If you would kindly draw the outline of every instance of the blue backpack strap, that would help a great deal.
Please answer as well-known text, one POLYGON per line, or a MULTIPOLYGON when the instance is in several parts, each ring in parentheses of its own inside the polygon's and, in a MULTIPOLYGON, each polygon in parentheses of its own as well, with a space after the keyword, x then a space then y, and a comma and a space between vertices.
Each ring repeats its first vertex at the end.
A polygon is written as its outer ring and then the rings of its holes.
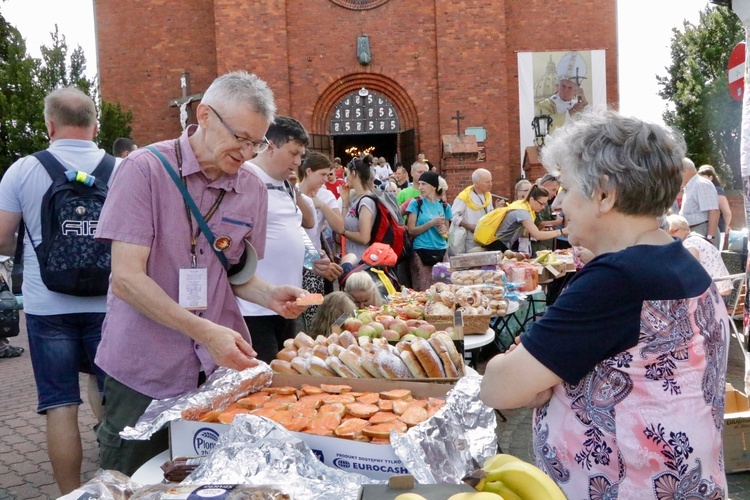
POLYGON ((113 172, 115 164, 115 158, 111 155, 105 152, 105 153, 102 159, 91 175, 105 184, 109 182, 110 177, 113 172))
POLYGON ((47 150, 43 150, 32 154, 41 164, 45 169, 53 181, 58 180, 67 179, 66 174, 67 169, 63 166, 57 158, 47 150))

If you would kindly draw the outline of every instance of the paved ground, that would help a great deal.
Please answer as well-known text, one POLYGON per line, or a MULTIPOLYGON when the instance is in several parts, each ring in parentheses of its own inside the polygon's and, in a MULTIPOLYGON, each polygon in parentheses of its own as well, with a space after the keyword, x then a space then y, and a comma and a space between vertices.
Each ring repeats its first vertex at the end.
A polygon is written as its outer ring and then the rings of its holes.
MULTIPOLYGON (((0 402, 0 500, 18 500, 56 498, 58 493, 47 457, 45 439, 45 419, 35 413, 36 395, 30 360, 27 351, 22 357, 11 359, 0 359, 0 386, 3 396, 0 402)), ((504 451, 528 460, 530 452, 531 433, 530 410, 506 411, 507 422, 501 423, 498 428, 499 442, 504 451)), ((84 451, 83 476, 84 481, 92 477, 98 467, 98 451, 92 428, 96 421, 88 405, 84 404, 81 408, 80 420, 84 451)), ((750 500, 750 473, 728 474, 730 498, 736 500, 750 500)), ((744 361, 736 340, 732 341, 730 353, 729 381, 739 388, 743 387, 744 361)), ((13 340, 14 345, 29 348, 24 330, 21 335, 13 340)), ((81 386, 83 399, 86 400, 85 381, 81 386)))

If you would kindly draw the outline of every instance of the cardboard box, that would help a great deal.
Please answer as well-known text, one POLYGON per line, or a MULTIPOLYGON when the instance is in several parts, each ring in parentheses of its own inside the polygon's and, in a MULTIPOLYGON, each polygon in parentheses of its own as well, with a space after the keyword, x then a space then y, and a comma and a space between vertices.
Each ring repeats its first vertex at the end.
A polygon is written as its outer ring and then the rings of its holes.
POLYGON ((724 434, 723 438, 724 450, 725 472, 730 473, 750 470, 750 402, 747 396, 734 388, 730 383, 726 385, 726 399, 724 421, 724 434))
POLYGON ((412 493, 420 495, 428 500, 444 500, 455 494, 464 492, 469 493, 476 493, 476 490, 467 484, 440 484, 436 485, 416 485, 410 489, 393 489, 386 485, 362 485, 358 500, 393 500, 399 495, 406 493, 412 493))
POLYGON ((451 270, 456 270, 474 268, 485 266, 495 266, 501 264, 503 257, 503 253, 498 251, 491 251, 487 252, 479 252, 455 255, 449 258, 450 266, 451 270))
MULTIPOLYGON (((387 479, 394 474, 407 474, 408 472, 390 445, 376 445, 339 438, 292 432, 292 434, 309 445, 317 457, 325 464, 349 472, 356 472, 375 479, 387 479)), ((272 386, 293 386, 299 388, 303 383, 316 385, 325 384, 348 384, 356 391, 379 392, 399 388, 411 390, 413 395, 421 397, 444 397, 454 385, 447 383, 432 383, 369 379, 343 379, 336 377, 311 377, 279 374, 274 374, 272 386)), ((220 435, 229 429, 230 425, 181 420, 170 422, 169 434, 171 458, 190 456, 207 455, 215 448, 220 435)))

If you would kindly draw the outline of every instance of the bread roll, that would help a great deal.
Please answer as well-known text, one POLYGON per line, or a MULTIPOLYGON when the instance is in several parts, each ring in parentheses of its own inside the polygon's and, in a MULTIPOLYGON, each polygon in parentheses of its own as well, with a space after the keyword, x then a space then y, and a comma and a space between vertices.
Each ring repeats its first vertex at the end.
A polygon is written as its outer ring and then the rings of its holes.
POLYGON ((312 356, 312 348, 306 346, 302 346, 297 349, 297 357, 301 357, 304 358, 312 356))
POLYGON ((338 357, 344 364, 357 374, 358 378, 374 378, 369 372, 362 367, 359 355, 352 351, 347 349, 341 352, 338 357))
POLYGON ((315 342, 310 336, 303 332, 299 332, 294 339, 294 343, 298 349, 303 346, 305 347, 312 348, 315 342))
POLYGON ((411 372, 399 356, 392 353, 388 350, 382 348, 374 354, 374 360, 377 367, 383 378, 393 379, 412 378, 411 372))
POLYGON ((286 339, 283 343, 284 348, 289 348, 296 349, 296 346, 294 342, 294 339, 286 339))
POLYGON ((339 344, 339 334, 335 333, 331 333, 327 338, 327 345, 338 344, 339 344))
POLYGON ((416 357, 411 351, 404 350, 400 352, 400 357, 411 373, 414 378, 428 378, 428 376, 416 357))
POLYGON ((291 361, 291 365, 299 374, 304 375, 311 375, 305 358, 300 357, 296 357, 291 361))
POLYGON ((375 378, 381 378, 382 376, 379 371, 375 362, 374 353, 378 350, 382 349, 372 344, 371 343, 359 359, 363 368, 375 378))
POLYGON ((419 361, 423 368, 430 378, 444 378, 446 375, 441 360, 427 340, 421 338, 412 339, 411 345, 413 352, 419 361))
POLYGON ((330 344, 328 347, 328 351, 329 355, 334 356, 338 356, 338 355, 341 351, 345 350, 343 347, 337 344, 330 344))
POLYGON ((353 334, 347 331, 343 331, 339 336, 339 343, 342 347, 346 348, 352 345, 357 345, 357 341, 353 334))
POLYGON ((364 352, 365 352, 363 348, 359 346, 353 345, 354 346, 350 346, 346 349, 356 354, 360 358, 364 352))
POLYGON ((293 348, 283 348, 277 355, 277 359, 286 361, 291 362, 294 358, 298 356, 297 350, 293 348))
POLYGON ((455 365, 458 371, 458 376, 462 376, 465 374, 464 363, 464 359, 461 355, 456 348, 455 344, 449 335, 445 333, 437 333, 432 336, 437 336, 443 339, 445 343, 447 348, 448 354, 455 365))
POLYGON ((436 335, 429 339, 429 343, 433 348, 440 359, 447 377, 454 378, 458 376, 458 371, 454 363, 451 359, 448 353, 448 349, 444 339, 436 335))
POLYGON ((292 366, 290 362, 284 360, 278 359, 273 359, 269 365, 275 373, 280 373, 284 374, 297 375, 299 374, 292 366))
POLYGON ((325 360, 328 356, 329 355, 328 350, 326 345, 317 344, 313 347, 312 352, 313 356, 316 357, 320 358, 321 360, 325 360))
POLYGON ((407 351, 412 352, 411 345, 409 341, 401 340, 394 346, 400 351, 407 351))
POLYGON ((312 356, 309 360, 309 370, 312 375, 325 376, 329 376, 333 377, 337 376, 335 371, 328 367, 327 363, 323 360, 316 356, 312 356))
POLYGON ((348 378, 358 378, 357 374, 343 363, 338 357, 334 356, 330 356, 326 359, 326 363, 339 377, 348 378))

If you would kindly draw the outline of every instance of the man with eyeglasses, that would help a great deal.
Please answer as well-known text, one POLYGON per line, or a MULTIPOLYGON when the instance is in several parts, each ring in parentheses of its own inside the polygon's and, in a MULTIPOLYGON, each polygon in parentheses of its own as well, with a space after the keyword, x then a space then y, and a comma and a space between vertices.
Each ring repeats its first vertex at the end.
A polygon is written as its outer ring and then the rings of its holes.
POLYGON ((304 310, 294 302, 306 292, 291 285, 272 285, 255 275, 240 285, 230 285, 224 259, 229 266, 238 264, 249 242, 261 260, 266 254, 267 188, 256 175, 242 165, 254 155, 269 148, 265 134, 276 113, 273 95, 266 83, 249 73, 237 72, 220 76, 209 86, 196 110, 197 125, 188 126, 179 139, 160 142, 130 154, 117 171, 97 227, 97 238, 112 242, 112 272, 101 342, 95 362, 105 373, 105 419, 97 431, 102 467, 131 475, 146 461, 169 447, 165 428, 146 441, 123 441, 118 434, 127 426, 133 426, 153 399, 173 398, 197 387, 219 366, 240 370, 257 365, 250 337, 235 297, 255 302, 289 319, 297 316, 304 310), (189 203, 194 202, 210 230, 203 233, 189 203), (208 231, 215 241, 210 245, 208 231))
MULTIPOLYGON (((312 201, 291 188, 288 179, 292 173, 297 171, 302 161, 309 138, 303 126, 296 119, 278 115, 266 133, 271 145, 247 164, 247 168, 257 175, 268 189, 268 223, 266 235, 265 257, 259 261, 256 274, 270 284, 292 284, 298 287, 302 286, 305 243, 307 236, 301 227, 312 228, 315 222, 315 211, 312 201), (312 219, 312 225, 305 224, 305 217, 312 219)), ((276 356, 286 340, 294 337, 297 333, 295 321, 262 304, 239 300, 240 308, 251 335, 253 347, 259 359, 270 363, 276 356)), ((325 257, 314 261, 313 272, 331 281, 338 278, 341 268, 325 257)))

